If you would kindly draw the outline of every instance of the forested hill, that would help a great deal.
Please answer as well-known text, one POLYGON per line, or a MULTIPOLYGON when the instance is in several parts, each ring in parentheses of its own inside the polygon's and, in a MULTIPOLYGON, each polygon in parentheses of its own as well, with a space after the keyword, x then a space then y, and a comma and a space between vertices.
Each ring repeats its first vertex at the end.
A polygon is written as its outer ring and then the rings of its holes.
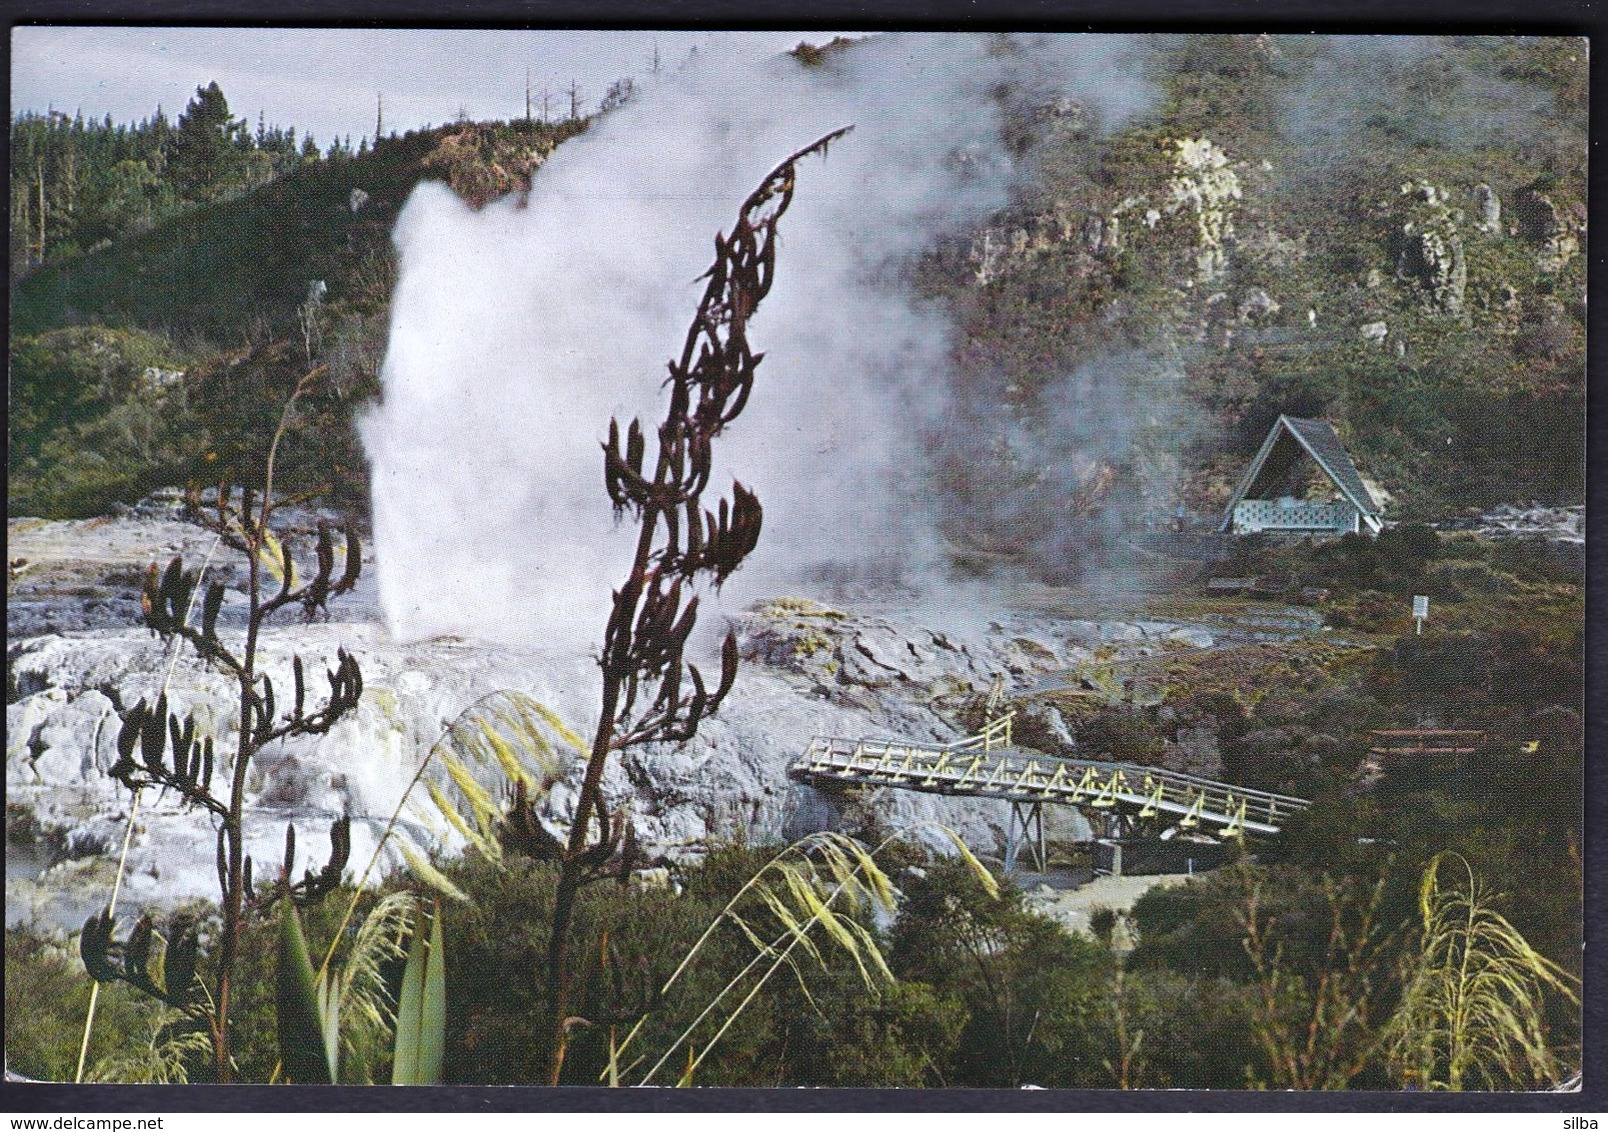
POLYGON ((376 393, 394 267, 389 235, 401 205, 420 179, 441 179, 476 204, 528 187, 530 174, 555 146, 586 127, 586 118, 557 122, 461 123, 359 143, 336 142, 321 154, 309 138, 295 145, 295 131, 261 128, 255 136, 216 107, 215 86, 201 89, 175 128, 158 115, 134 128, 31 116, 14 119, 13 266, 10 409, 9 503, 11 515, 88 516, 165 484, 255 467, 285 398, 301 375, 321 364, 331 377, 308 402, 312 424, 290 464, 332 464, 339 502, 366 507, 365 476, 350 425, 352 409, 376 393), (41 179, 47 208, 43 264, 39 260, 38 203, 41 179), (123 191, 129 184, 142 186, 137 207, 123 191))
MULTIPOLYGON (((1118 131, 1102 131, 1077 105, 1036 90, 1000 90, 1007 145, 1020 173, 1014 204, 974 231, 938 243, 909 284, 952 315, 956 425, 933 439, 932 485, 967 522, 951 539, 1029 563, 1061 557, 1075 525, 1214 512, 1278 413, 1331 419, 1395 518, 1434 518, 1458 508, 1510 501, 1578 502, 1584 493, 1586 57, 1584 42, 1562 39, 1333 40, 1314 37, 1145 36, 1137 57, 1159 97, 1118 131)), ((14 120, 13 263, 23 265, 13 304, 10 513, 88 514, 248 449, 257 421, 211 417, 209 406, 282 389, 320 362, 335 376, 325 439, 351 502, 362 500, 362 465, 344 421, 374 387, 392 271, 387 233, 406 194, 423 175, 443 176, 476 201, 520 186, 534 163, 585 122, 458 125, 319 154, 285 132, 218 119, 202 90, 177 125, 125 130, 36 117, 14 120), (38 220, 36 172, 45 184, 44 264, 27 241, 38 220), (198 118, 216 146, 183 141, 198 118), (223 172, 197 172, 210 152, 223 172), (68 217, 65 183, 79 186, 68 217)), ((798 54, 798 66, 830 69, 851 44, 798 54)))

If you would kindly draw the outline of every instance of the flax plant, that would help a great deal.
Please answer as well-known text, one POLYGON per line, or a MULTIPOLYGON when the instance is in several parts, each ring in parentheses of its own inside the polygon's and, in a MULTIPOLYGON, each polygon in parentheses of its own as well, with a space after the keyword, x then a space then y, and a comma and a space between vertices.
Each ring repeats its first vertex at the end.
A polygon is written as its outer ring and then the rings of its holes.
MULTIPOLYGON (((314 971, 292 909, 282 909, 280 976, 281 1061, 274 1077, 338 1082, 342 1052, 357 1056, 358 1068, 347 1077, 367 1082, 366 1053, 393 1037, 392 1084, 437 1084, 444 1050, 445 966, 439 906, 425 918, 412 894, 394 893, 382 899, 361 924, 343 968, 334 968, 335 952, 365 888, 407 810, 430 826, 440 819, 495 865, 502 861, 503 807, 478 780, 488 770, 505 777, 519 800, 544 794, 560 772, 565 746, 578 753, 582 742, 545 706, 517 691, 499 690, 483 695, 459 713, 431 745, 397 803, 353 892, 319 968, 314 971), (400 998, 393 1003, 384 984, 380 964, 406 957, 407 964, 400 998), (449 786, 428 778, 432 766, 444 769, 449 786), (415 795, 422 782, 428 803, 415 795)), ((417 880, 456 901, 469 898, 408 840, 395 843, 417 880)))
POLYGON ((230 1051, 230 1021, 235 967, 244 924, 282 899, 303 906, 320 900, 340 884, 350 847, 348 818, 332 824, 330 856, 323 867, 295 880, 295 829, 287 825, 285 854, 278 876, 259 888, 253 880, 253 860, 245 854, 246 790, 254 760, 267 746, 288 738, 325 734, 358 705, 364 688, 358 662, 342 648, 335 668, 327 671, 329 691, 321 706, 310 698, 301 657, 294 657, 291 695, 277 700, 273 681, 259 669, 259 643, 272 618, 282 610, 299 605, 309 619, 327 608, 328 599, 352 591, 361 572, 361 546, 355 527, 345 529, 343 569, 336 574, 337 548, 331 528, 319 523, 314 571, 300 573, 288 537, 276 536, 269 523, 282 501, 275 498, 275 465, 279 447, 292 425, 296 403, 327 375, 321 366, 302 376, 285 405, 268 451, 258 496, 253 487, 219 483, 215 500, 204 509, 196 486, 186 491, 186 512, 247 558, 247 616, 242 640, 226 640, 219 625, 227 588, 216 580, 205 587, 199 626, 190 622, 202 574, 185 570, 181 557, 149 565, 141 597, 143 623, 163 638, 184 640, 204 662, 231 676, 237 685, 238 733, 232 766, 193 714, 184 719, 170 712, 165 689, 150 706, 142 699, 124 713, 117 741, 118 758, 108 773, 139 797, 146 788, 173 794, 182 806, 206 811, 214 822, 222 926, 213 960, 213 985, 208 987, 199 970, 198 934, 194 922, 174 920, 164 937, 149 916, 141 916, 126 939, 115 938, 116 922, 111 906, 87 921, 79 941, 86 970, 98 983, 122 980, 205 1023, 210 1032, 216 1080, 230 1082, 235 1066, 230 1051))
POLYGON ((700 585, 724 583, 756 546, 762 522, 762 505, 741 483, 733 483, 731 498, 706 511, 702 500, 713 468, 713 443, 746 407, 762 355, 750 349, 747 325, 774 282, 778 223, 794 196, 796 163, 849 132, 846 126, 824 136, 783 160, 742 203, 730 234, 715 236, 715 260, 705 275, 705 291, 677 359, 668 364, 666 417, 652 432, 658 451, 650 456, 649 432, 636 420, 623 430, 612 420, 604 450, 604 484, 617 517, 631 516, 639 528, 635 553, 621 585, 613 594, 601 653, 602 703, 567 839, 558 854, 559 871, 544 975, 550 1012, 548 1084, 559 1084, 570 1032, 577 1025, 605 1022, 573 1015, 572 924, 582 886, 624 871, 614 860, 629 845, 624 812, 610 811, 602 792, 603 773, 611 757, 632 745, 690 740, 733 687, 738 663, 736 638, 726 634, 718 684, 710 688, 696 666, 684 661, 684 649, 696 624, 700 585))
POLYGON ((401 892, 385 895, 360 924, 342 967, 337 971, 328 965, 315 974, 293 905, 286 903, 281 909, 276 1005, 279 1030, 280 1066, 274 1077, 300 1082, 333 1083, 340 1081, 343 1064, 352 1083, 370 1083, 368 1052, 383 1047, 396 1029, 398 1008, 385 983, 383 966, 408 955, 409 928, 418 903, 410 893, 401 892))

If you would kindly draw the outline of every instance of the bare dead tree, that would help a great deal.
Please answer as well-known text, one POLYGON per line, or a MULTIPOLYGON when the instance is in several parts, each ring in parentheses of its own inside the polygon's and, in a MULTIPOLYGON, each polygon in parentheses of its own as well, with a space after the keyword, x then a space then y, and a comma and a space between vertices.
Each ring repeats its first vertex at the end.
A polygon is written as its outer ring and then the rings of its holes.
POLYGON ((1382 873, 1370 890, 1323 876, 1323 889, 1330 913, 1330 927, 1323 953, 1314 970, 1296 970, 1286 961, 1284 944, 1274 916, 1264 911, 1262 901, 1263 874, 1244 872, 1244 895, 1234 914, 1244 933, 1241 943, 1257 974, 1250 1032, 1268 1063, 1272 1085, 1282 1089, 1306 1090, 1346 1088, 1376 1054, 1382 1038, 1372 1016, 1382 984, 1390 974, 1397 936, 1379 925, 1378 916, 1386 879, 1382 873))
POLYGON ((687 741, 731 691, 739 661, 735 635, 728 632, 722 648, 722 672, 714 689, 682 654, 696 622, 700 581, 722 585, 756 546, 763 518, 759 500, 738 482, 713 512, 701 502, 712 468, 712 442, 745 408, 762 355, 750 350, 747 322, 773 284, 777 224, 793 198, 796 161, 826 148, 853 127, 842 127, 782 160, 744 201, 729 237, 717 236, 706 288, 678 359, 669 363, 669 405, 657 432, 658 450, 651 477, 645 472, 646 434, 634 419, 622 439, 618 421, 612 421, 604 451, 605 486, 617 516, 634 515, 640 532, 631 570, 613 597, 600 660, 603 675, 602 709, 568 839, 561 856, 547 966, 551 1027, 550 1084, 559 1083, 570 1028, 589 1020, 571 1017, 570 936, 577 894, 585 884, 629 868, 629 860, 610 868, 624 835, 625 813, 608 809, 600 791, 604 769, 612 754, 637 744, 687 741))

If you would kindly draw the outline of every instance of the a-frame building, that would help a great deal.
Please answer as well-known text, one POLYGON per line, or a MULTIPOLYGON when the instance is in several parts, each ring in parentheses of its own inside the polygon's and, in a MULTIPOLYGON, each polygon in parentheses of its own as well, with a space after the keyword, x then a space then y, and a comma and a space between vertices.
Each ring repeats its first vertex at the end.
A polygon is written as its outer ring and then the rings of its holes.
POLYGON ((1332 536, 1348 533, 1378 534, 1383 525, 1382 510, 1371 494, 1329 421, 1280 416, 1243 476, 1227 505, 1220 530, 1237 534, 1270 531, 1332 536), (1273 497, 1269 495, 1289 483, 1292 470, 1308 456, 1340 494, 1332 502, 1314 502, 1287 494, 1273 497))

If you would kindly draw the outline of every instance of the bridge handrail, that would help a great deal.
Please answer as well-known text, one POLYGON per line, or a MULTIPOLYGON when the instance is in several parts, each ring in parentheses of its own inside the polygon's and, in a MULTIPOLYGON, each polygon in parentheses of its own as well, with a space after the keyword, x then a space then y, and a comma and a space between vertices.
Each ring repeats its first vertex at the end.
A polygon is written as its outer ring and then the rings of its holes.
MULTIPOLYGON (((1024 779, 1035 765, 1049 770, 1049 782, 1029 784, 1026 791, 1048 790, 1060 775, 1054 770, 1081 770, 1110 775, 1114 783, 1119 773, 1135 794, 1150 794, 1175 806, 1210 801, 1227 813, 1243 805, 1247 816, 1272 820, 1310 807, 1309 799, 1253 789, 1164 769, 1134 764, 1027 754, 1015 749, 995 749, 984 753, 999 760, 1000 769, 1020 770, 1024 779)), ((906 764, 899 769, 879 768, 882 773, 900 777, 927 777, 951 770, 943 764, 948 756, 982 746, 975 735, 972 743, 941 746, 886 739, 852 741, 824 736, 814 737, 793 769, 804 771, 812 769, 812 757, 824 757, 829 766, 845 759, 843 769, 852 771, 855 759, 885 760, 902 753, 906 764)))
POLYGON ((993 750, 1009 746, 1011 741, 1012 721, 1016 712, 1012 711, 993 720, 983 727, 979 732, 948 744, 942 745, 940 749, 950 751, 961 751, 978 749, 993 750))
MULTIPOLYGON (((1249 800, 1262 800, 1305 807, 1311 804, 1309 799, 1232 784, 1154 766, 1094 759, 1079 759, 1048 755, 1029 754, 1016 750, 995 749, 998 756, 1080 768, 1091 767, 1101 770, 1119 770, 1199 789, 1218 789, 1249 800)), ((847 740, 824 736, 813 737, 806 754, 811 750, 824 750, 836 753, 859 754, 876 749, 882 754, 900 751, 928 757, 974 749, 982 744, 975 735, 955 744, 931 745, 890 738, 867 738, 847 740), (853 750, 844 750, 851 743, 853 750)))
POLYGON ((1100 766, 1121 767, 1125 770, 1192 783, 1201 783, 1229 789, 1237 796, 1290 803, 1303 808, 1311 805, 1310 799, 1252 788, 1191 775, 1158 767, 1127 763, 1116 763, 1097 760, 1073 760, 1067 760, 1067 762, 1100 766))

